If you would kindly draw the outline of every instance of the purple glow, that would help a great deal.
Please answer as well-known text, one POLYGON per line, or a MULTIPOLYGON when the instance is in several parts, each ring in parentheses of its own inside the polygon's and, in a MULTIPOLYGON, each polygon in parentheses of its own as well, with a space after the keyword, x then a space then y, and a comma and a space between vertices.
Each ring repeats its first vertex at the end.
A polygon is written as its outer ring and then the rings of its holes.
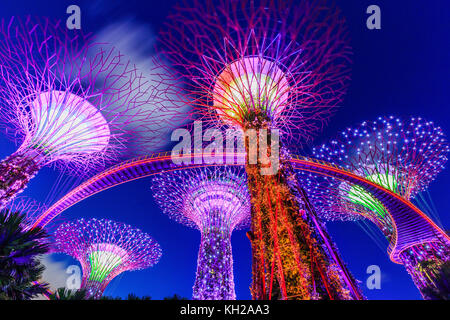
MULTIPOLYGON (((359 176, 363 177, 392 191, 409 201, 421 191, 425 190, 443 168, 448 158, 449 145, 441 128, 419 117, 413 117, 409 119, 401 119, 390 116, 385 118, 381 117, 374 121, 366 121, 353 128, 347 128, 335 139, 326 144, 313 149, 313 157, 341 166, 359 176)), ((327 220, 357 220, 365 217, 377 225, 388 239, 396 237, 392 218, 385 208, 368 193, 360 188, 355 196, 355 186, 351 183, 339 181, 325 177, 319 177, 310 173, 301 173, 309 194, 322 216, 327 220), (357 197, 364 198, 355 201, 357 197)))
POLYGON ((169 16, 166 26, 162 31, 161 49, 173 66, 174 78, 182 80, 185 85, 179 90, 195 101, 191 117, 199 118, 217 127, 224 124, 245 128, 257 113, 270 121, 271 128, 277 128, 285 138, 306 141, 319 131, 343 99, 350 79, 349 70, 351 50, 348 39, 348 34, 339 9, 334 6, 330 9, 324 1, 240 1, 224 1, 198 0, 188 6, 182 4, 169 16))
POLYGON ((142 269, 150 267, 157 263, 161 256, 161 247, 147 234, 126 224, 103 219, 93 219, 89 220, 79 219, 79 220, 62 224, 55 232, 54 252, 64 253, 71 256, 81 263, 83 274, 81 287, 87 289, 89 295, 99 299, 110 281, 122 272, 142 269))
POLYGON ((234 229, 247 226, 250 218, 250 198, 248 193, 246 179, 241 169, 232 167, 224 168, 205 167, 159 174, 153 180, 152 190, 156 201, 164 212, 176 221, 198 229, 201 233, 201 243, 199 248, 196 279, 193 289, 193 299, 200 300, 232 300, 236 299, 234 286, 231 235, 234 229))
MULTIPOLYGON (((363 177, 374 176, 384 177, 388 175, 394 178, 398 186, 393 190, 393 186, 387 187, 406 199, 414 198, 418 192, 425 190, 443 168, 448 159, 448 155, 450 148, 449 144, 441 128, 437 126, 431 121, 427 121, 419 117, 412 117, 408 119, 402 119, 391 116, 385 118, 381 117, 374 121, 366 121, 355 127, 344 130, 338 137, 329 143, 313 149, 313 157, 332 163, 343 166, 347 169, 363 177)), ((383 184, 381 180, 375 183, 383 184)))
MULTIPOLYGON (((336 165, 342 166, 349 171, 397 194, 409 202, 420 192, 425 190, 443 168, 448 159, 449 145, 441 128, 419 117, 414 117, 406 120, 392 117, 380 118, 371 122, 363 122, 360 126, 343 131, 338 138, 313 150, 313 156, 336 165)), ((358 185, 311 173, 301 172, 299 176, 319 214, 329 220, 356 220, 360 218, 366 218, 376 224, 390 242, 389 249, 401 246, 401 250, 397 255, 399 262, 403 263, 424 297, 428 297, 426 290, 437 286, 436 279, 442 265, 448 261, 449 240, 438 233, 433 237, 431 222, 404 215, 399 207, 388 208, 381 198, 377 198, 371 191, 358 185)))
POLYGON ((96 43, 89 37, 76 30, 69 31, 62 22, 27 17, 23 20, 16 18, 1 21, 0 32, 0 72, 2 79, 0 90, 0 119, 7 127, 14 141, 20 145, 15 153, 0 163, 0 208, 21 192, 42 167, 50 164, 62 167, 79 176, 85 176, 104 168, 107 164, 120 159, 130 145, 135 146, 137 142, 148 145, 148 139, 156 139, 159 135, 155 128, 161 122, 165 107, 158 103, 168 89, 153 79, 145 79, 131 62, 110 45, 96 43), (149 104, 154 109, 149 111, 149 104))

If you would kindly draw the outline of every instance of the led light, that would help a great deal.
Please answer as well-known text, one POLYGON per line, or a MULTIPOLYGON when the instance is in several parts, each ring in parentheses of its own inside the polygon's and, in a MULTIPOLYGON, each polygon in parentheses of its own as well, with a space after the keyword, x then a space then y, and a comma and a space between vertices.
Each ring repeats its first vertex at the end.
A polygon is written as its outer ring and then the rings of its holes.
POLYGON ((31 118, 29 131, 31 135, 30 142, 32 147, 53 153, 55 158, 62 159, 69 158, 75 154, 79 153, 86 154, 91 154, 104 151, 108 147, 110 136, 110 132, 108 124, 98 109, 82 98, 68 92, 56 91, 48 91, 40 94, 30 105, 30 110, 31 118))
POLYGON ((264 111, 273 119, 277 119, 285 108, 289 98, 289 84, 283 72, 273 63, 263 58, 255 57, 249 57, 234 62, 227 66, 218 77, 214 87, 214 106, 218 113, 225 121, 229 118, 239 120, 249 111, 257 109, 264 111))

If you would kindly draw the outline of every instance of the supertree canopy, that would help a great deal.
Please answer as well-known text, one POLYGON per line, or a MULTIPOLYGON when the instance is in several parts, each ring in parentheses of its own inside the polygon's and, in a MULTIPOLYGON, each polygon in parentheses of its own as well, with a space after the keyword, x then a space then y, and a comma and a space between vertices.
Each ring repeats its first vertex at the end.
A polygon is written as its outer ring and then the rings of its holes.
POLYGON ((419 117, 413 117, 405 120, 391 116, 386 118, 381 117, 372 122, 364 122, 356 128, 349 128, 343 132, 337 140, 333 140, 329 143, 313 150, 313 156, 334 163, 340 163, 348 169, 377 183, 409 200, 428 187, 429 184, 443 168, 448 159, 449 145, 441 128, 419 117))
POLYGON ((158 262, 161 256, 161 249, 158 243, 149 235, 128 225, 104 219, 81 219, 65 223, 59 226, 54 235, 54 246, 53 251, 69 255, 78 260, 81 265, 83 274, 81 287, 86 289, 89 295, 95 298, 100 298, 110 281, 123 272, 149 268, 158 262))
MULTIPOLYGON (((343 20, 337 7, 329 8, 321 1, 233 1, 200 1, 193 6, 179 7, 168 19, 167 26, 162 33, 162 50, 170 61, 177 76, 185 80, 184 91, 193 104, 193 118, 204 120, 208 125, 233 127, 242 130, 258 130, 259 134, 270 131, 270 138, 280 134, 284 142, 294 141, 304 142, 320 129, 343 98, 349 79, 350 49, 343 20)), ((282 147, 280 156, 275 161, 281 160, 279 170, 271 175, 263 175, 261 169, 267 165, 260 160, 255 164, 247 160, 248 185, 252 199, 252 213, 250 238, 253 252, 253 276, 252 295, 254 299, 280 298, 287 299, 345 299, 350 297, 341 280, 333 270, 340 267, 328 255, 320 238, 327 235, 311 212, 304 205, 306 195, 303 191, 296 197, 293 175, 287 162, 288 150, 282 147)), ((246 138, 245 145, 247 151, 254 146, 250 140, 246 138)), ((273 145, 267 148, 267 154, 276 153, 273 145)), ((259 142, 253 141, 259 151, 262 147, 259 142)), ((353 291, 353 297, 358 298, 358 294, 353 291)))
MULTIPOLYGON (((4 205, 25 188, 30 179, 44 166, 50 164, 59 164, 70 171, 79 175, 100 169, 107 163, 117 159, 128 147, 145 130, 152 130, 150 125, 159 122, 157 114, 144 109, 145 106, 156 104, 158 97, 165 94, 155 84, 143 78, 131 62, 109 45, 95 43, 92 38, 77 31, 69 31, 61 22, 52 22, 47 19, 33 19, 28 17, 22 20, 17 18, 1 21, 0 32, 0 70, 2 81, 0 88, 0 119, 6 126, 14 140, 20 145, 17 151, 0 163, 0 207, 4 205)), ((155 109, 163 107, 159 104, 155 109)))
POLYGON ((185 79, 185 88, 193 101, 194 113, 206 121, 229 124, 245 128, 257 125, 276 128, 285 133, 287 138, 308 138, 320 129, 344 96, 349 78, 349 63, 350 49, 343 21, 337 8, 327 8, 322 1, 303 1, 296 3, 289 1, 199 1, 188 7, 177 7, 176 12, 169 17, 166 28, 162 33, 163 50, 180 76, 185 79), (287 134, 295 129, 295 134, 287 134))
MULTIPOLYGON (((409 201, 420 192, 426 189, 429 184, 444 167, 449 150, 449 145, 440 127, 419 117, 405 119, 395 118, 391 116, 370 122, 364 122, 357 127, 345 130, 336 139, 313 150, 313 156, 336 165, 342 166, 353 173, 391 191, 409 201)), ((309 196, 322 217, 328 220, 356 220, 364 217, 376 224, 391 244, 397 241, 398 236, 393 216, 396 212, 389 212, 373 194, 359 185, 340 181, 327 177, 321 177, 312 173, 299 173, 299 178, 306 187, 309 196)), ((435 238, 431 241, 420 241, 413 244, 401 254, 402 262, 425 297, 428 289, 438 286, 435 281, 440 269, 449 258, 450 253, 448 240, 435 238)), ((420 235, 421 231, 416 225, 416 221, 404 221, 412 228, 416 228, 415 234, 420 235)))
POLYGON ((233 264, 231 242, 231 235, 233 230, 247 226, 250 218, 250 200, 245 175, 239 167, 206 167, 162 173, 154 177, 152 188, 155 200, 166 214, 177 221, 191 227, 197 228, 201 233, 201 242, 198 257, 196 280, 193 289, 193 299, 202 300, 232 300, 236 299, 233 274, 233 264))

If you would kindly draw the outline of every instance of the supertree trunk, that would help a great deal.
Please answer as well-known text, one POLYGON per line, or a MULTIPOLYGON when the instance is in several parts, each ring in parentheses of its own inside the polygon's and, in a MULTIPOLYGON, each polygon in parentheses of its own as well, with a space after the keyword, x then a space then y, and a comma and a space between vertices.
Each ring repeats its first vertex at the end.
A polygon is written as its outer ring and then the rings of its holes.
POLYGON ((188 226, 198 229, 202 235, 198 255, 196 279, 193 288, 193 300, 232 300, 236 299, 234 284, 231 236, 233 230, 248 227, 250 218, 250 196, 248 192, 247 184, 241 168, 237 167, 218 167, 212 166, 203 168, 195 168, 187 170, 178 170, 171 173, 163 173, 154 178, 152 188, 156 201, 163 211, 172 218, 188 226))
POLYGON ((89 299, 93 299, 97 300, 101 298, 106 287, 102 283, 88 279, 84 279, 82 283, 81 288, 83 288, 86 290, 86 294, 89 299))
POLYGON ((409 248, 404 251, 401 256, 401 259, 408 273, 409 273, 424 299, 448 299, 450 296, 450 280, 444 269, 449 267, 450 259, 450 252, 448 244, 443 242, 431 242, 429 243, 419 244, 409 248))
POLYGON ((0 162, 0 209, 10 202, 16 196, 24 190, 29 182, 37 173, 41 167, 36 156, 30 153, 18 151, 0 162))
POLYGON ((282 172, 274 176, 260 176, 258 166, 249 166, 247 171, 252 198, 252 215, 251 236, 253 253, 255 257, 253 270, 256 277, 252 287, 252 294, 255 299, 336 299, 343 298, 345 290, 338 279, 338 275, 331 276, 332 271, 330 267, 334 263, 329 260, 320 244, 314 237, 314 232, 312 226, 308 224, 305 217, 300 216, 300 207, 296 199, 292 194, 282 172))
POLYGON ((252 212, 251 237, 254 260, 253 270, 255 277, 252 287, 252 294, 254 299, 280 299, 295 296, 301 299, 311 299, 310 292, 308 285, 311 278, 308 261, 297 255, 302 251, 299 245, 294 238, 294 222, 289 213, 295 209, 295 203, 286 190, 286 186, 279 182, 279 176, 263 176, 259 174, 260 167, 249 165, 247 169, 248 181, 252 198, 252 212))
POLYGON ((233 266, 231 240, 231 232, 224 228, 214 227, 208 230, 204 230, 202 234, 200 247, 198 255, 198 261, 196 279, 193 288, 193 300, 235 300, 236 298, 233 275, 233 266))
MULTIPOLYGON (((295 196, 292 184, 295 179, 282 152, 278 171, 272 175, 263 175, 261 170, 264 165, 259 160, 255 165, 250 162, 248 157, 246 168, 252 204, 252 220, 249 235, 253 252, 253 272, 252 295, 254 299, 353 299, 343 281, 339 266, 330 257, 324 246, 324 242, 321 238, 325 230, 318 231, 299 202, 299 198, 295 196)), ((249 152, 251 143, 257 143, 259 152, 259 143, 246 138, 247 155, 249 152)), ((257 120, 250 123, 254 129, 255 122, 265 123, 257 120)), ((268 147, 268 156, 272 152, 268 147)))

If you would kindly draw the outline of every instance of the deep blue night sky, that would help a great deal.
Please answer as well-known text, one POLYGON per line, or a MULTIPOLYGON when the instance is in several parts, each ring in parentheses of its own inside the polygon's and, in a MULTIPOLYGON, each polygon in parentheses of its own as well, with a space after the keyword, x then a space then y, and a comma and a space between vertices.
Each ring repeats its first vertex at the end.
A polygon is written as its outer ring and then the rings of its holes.
MULTIPOLYGON (((417 1, 397 0, 349 0, 336 2, 346 16, 354 51, 352 83, 342 107, 314 143, 325 142, 346 127, 384 115, 410 116, 417 115, 433 121, 443 128, 445 132, 450 132, 449 104, 450 96, 449 76, 450 72, 450 2, 446 0, 417 1), (365 25, 367 7, 372 4, 380 5, 382 12, 382 30, 368 30, 365 25)), ((114 280, 106 290, 105 295, 124 296, 131 292, 159 299, 176 293, 190 298, 195 275, 200 233, 170 220, 160 212, 153 201, 149 188, 150 179, 142 179, 106 191, 90 198, 66 211, 58 220, 95 217, 117 220, 136 226, 151 234, 162 246, 163 256, 159 264, 147 270, 126 273, 114 280)), ((337 244, 344 259, 357 279, 361 280, 364 293, 369 299, 419 299, 420 295, 403 267, 392 263, 384 250, 380 250, 361 228, 353 223, 327 223, 329 231, 337 244), (366 269, 371 264, 379 265, 382 271, 381 290, 368 290, 365 285, 367 276, 366 269)), ((137 24, 144 24, 157 32, 175 1, 143 1, 127 0, 115 5, 107 1, 83 1, 69 0, 48 1, 22 0, 10 1, 0 2, 0 18, 29 14, 65 19, 67 5, 78 4, 82 11, 82 26, 84 30, 95 32, 116 21, 132 18, 137 24)), ((251 268, 250 246, 244 231, 236 231, 232 238, 237 299, 250 299, 251 268)), ((450 184, 450 170, 443 171, 429 189, 444 226, 448 229, 450 225, 450 200, 447 195, 450 184)), ((44 169, 32 182, 23 195, 43 201, 58 175, 51 169, 44 169)), ((0 160, 15 150, 15 145, 0 134, 0 160)), ((58 255, 57 259, 72 265, 72 260, 58 255)))

